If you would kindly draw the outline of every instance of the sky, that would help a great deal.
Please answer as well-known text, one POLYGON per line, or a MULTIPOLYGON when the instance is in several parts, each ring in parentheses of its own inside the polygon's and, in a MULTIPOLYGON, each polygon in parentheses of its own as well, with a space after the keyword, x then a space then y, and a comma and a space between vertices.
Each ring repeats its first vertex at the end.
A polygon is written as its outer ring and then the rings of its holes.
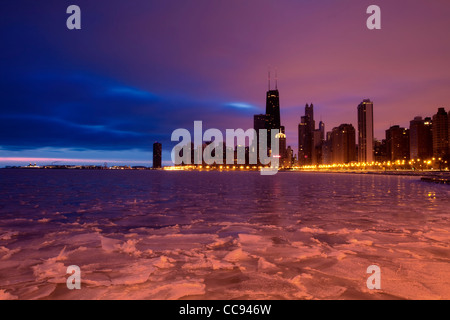
POLYGON ((268 88, 267 70, 277 71, 282 123, 286 128, 287 144, 297 149, 297 128, 306 103, 314 103, 316 123, 322 119, 328 131, 342 123, 357 125, 357 105, 367 97, 374 102, 375 138, 384 139, 386 130, 392 125, 407 126, 415 116, 433 116, 439 107, 450 109, 450 2, 446 0, 370 0, 163 0, 31 1, 17 0, 3 3, 0 18, 0 165, 25 165, 32 161, 41 164, 109 164, 152 165, 152 144, 156 141, 163 143, 163 162, 170 165, 170 151, 176 143, 170 141, 172 132, 179 127, 193 131, 194 121, 203 121, 203 128, 233 129, 253 127, 253 114, 265 113, 265 95, 268 88), (68 30, 66 8, 73 3, 81 7, 81 30, 68 30), (381 30, 368 30, 366 8, 373 3, 381 8, 381 30))

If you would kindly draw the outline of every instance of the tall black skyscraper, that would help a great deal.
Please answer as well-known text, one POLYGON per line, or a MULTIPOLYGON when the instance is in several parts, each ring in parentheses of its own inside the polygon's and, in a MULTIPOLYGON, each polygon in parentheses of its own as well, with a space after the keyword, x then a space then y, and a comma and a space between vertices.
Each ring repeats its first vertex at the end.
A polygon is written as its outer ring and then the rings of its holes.
POLYGON ((278 89, 274 90, 270 90, 267 92, 266 101, 266 128, 269 129, 280 129, 281 125, 280 114, 280 108, 279 93, 278 89))
POLYGON ((153 145, 153 168, 161 168, 162 166, 162 144, 157 142, 156 141, 153 145))
MULTIPOLYGON (((280 109, 280 105, 279 92, 276 83, 275 90, 271 90, 270 81, 270 73, 269 76, 269 89, 266 94, 266 113, 264 114, 254 116, 254 128, 259 135, 259 130, 263 129, 267 129, 267 138, 268 156, 270 156, 271 138, 272 130, 279 130, 280 134, 278 137, 280 137, 283 129, 281 125, 280 109)), ((256 143, 258 139, 254 139, 254 143, 256 143)))
POLYGON ((280 115, 280 108, 279 93, 278 88, 274 90, 268 90, 266 97, 266 125, 268 140, 268 146, 270 149, 271 143, 271 130, 280 130, 281 126, 280 115))
MULTIPOLYGON (((277 139, 279 139, 280 154, 275 156, 283 157, 286 151, 286 137, 284 131, 284 127, 281 126, 280 107, 279 90, 278 92, 277 82, 275 86, 275 90, 271 90, 270 81, 270 72, 269 75, 269 89, 266 94, 266 114, 254 115, 254 128, 259 139, 259 130, 263 129, 267 129, 267 146, 268 156, 271 156, 271 140, 272 130, 279 130, 279 134, 277 135, 277 139)), ((254 139, 252 148, 258 148, 257 142, 258 144, 258 139, 254 139)), ((259 161, 259 149, 258 151, 258 163, 259 161)))
POLYGON ((310 105, 306 104, 305 109, 305 116, 301 116, 301 122, 298 127, 299 135, 299 144, 298 159, 299 165, 312 165, 313 147, 314 149, 313 142, 315 126, 314 115, 314 108, 313 104, 310 105))

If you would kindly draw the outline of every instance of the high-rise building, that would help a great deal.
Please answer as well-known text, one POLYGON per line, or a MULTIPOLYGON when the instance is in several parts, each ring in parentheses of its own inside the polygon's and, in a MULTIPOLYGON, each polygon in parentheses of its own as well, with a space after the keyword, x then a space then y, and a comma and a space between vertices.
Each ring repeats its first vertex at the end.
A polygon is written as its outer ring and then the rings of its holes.
MULTIPOLYGON (((266 114, 262 115, 254 115, 254 128, 257 133, 259 138, 259 130, 263 129, 267 129, 267 142, 268 156, 272 155, 271 154, 271 140, 272 130, 279 130, 280 135, 277 137, 280 138, 281 136, 285 137, 279 142, 283 143, 283 139, 285 144, 286 138, 284 131, 284 127, 281 126, 280 107, 279 91, 276 84, 275 90, 271 90, 270 83, 270 74, 269 76, 269 89, 266 94, 266 114)), ((284 148, 280 149, 284 154, 286 147, 284 144, 284 148)), ((259 139, 254 139, 255 144, 259 139)), ((258 163, 259 161, 259 149, 258 152, 258 163)))
POLYGON ((311 165, 312 163, 314 145, 313 142, 313 133, 315 128, 314 113, 314 108, 313 104, 310 105, 306 104, 305 109, 305 116, 301 116, 301 121, 298 127, 298 137, 299 141, 298 148, 299 148, 298 155, 298 161, 300 166, 305 165, 311 165))
POLYGON ((278 89, 272 90, 269 89, 266 96, 266 123, 265 128, 267 129, 268 143, 268 149, 271 145, 271 130, 280 130, 281 126, 280 113, 280 108, 279 93, 278 89))
POLYGON ((311 103, 310 105, 306 104, 305 109, 305 116, 308 117, 309 121, 309 129, 312 133, 313 130, 315 130, 314 110, 314 105, 311 103))
POLYGON ((406 160, 410 159, 410 148, 409 133, 409 129, 403 128, 397 125, 389 127, 391 128, 386 131, 387 159, 389 161, 406 160))
POLYGON ((431 118, 424 119, 421 117, 415 117, 414 120, 410 121, 410 159, 430 159, 433 155, 432 123, 431 118))
POLYGON ((449 116, 444 108, 439 108, 437 113, 433 117, 432 123, 433 141, 433 153, 434 157, 439 158, 443 158, 449 155, 449 116))
POLYGON ((374 162, 374 149, 373 145, 374 141, 373 109, 373 103, 370 99, 366 99, 359 104, 357 109, 358 111, 358 162, 374 162))
POLYGON ((331 137, 332 153, 331 151, 332 158, 332 162, 342 164, 351 162, 356 160, 356 155, 355 128, 350 124, 341 124, 339 127, 333 128, 331 133, 331 137))
POLYGON ((153 145, 153 168, 161 168, 162 166, 162 144, 158 142, 155 142, 153 145))

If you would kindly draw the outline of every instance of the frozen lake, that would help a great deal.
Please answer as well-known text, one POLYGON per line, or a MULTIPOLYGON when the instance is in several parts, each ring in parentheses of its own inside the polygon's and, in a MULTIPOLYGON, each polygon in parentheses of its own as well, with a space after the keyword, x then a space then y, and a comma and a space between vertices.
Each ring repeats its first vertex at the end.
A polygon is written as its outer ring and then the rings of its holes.
POLYGON ((150 171, 0 170, 0 299, 248 299, 450 299, 450 186, 422 182, 416 177, 373 175, 281 172, 274 176, 262 176, 257 172, 174 172, 150 171), (68 290, 66 286, 66 267, 77 264, 81 269, 82 290, 68 290), (368 290, 366 268, 376 264, 381 268, 382 290, 368 290))

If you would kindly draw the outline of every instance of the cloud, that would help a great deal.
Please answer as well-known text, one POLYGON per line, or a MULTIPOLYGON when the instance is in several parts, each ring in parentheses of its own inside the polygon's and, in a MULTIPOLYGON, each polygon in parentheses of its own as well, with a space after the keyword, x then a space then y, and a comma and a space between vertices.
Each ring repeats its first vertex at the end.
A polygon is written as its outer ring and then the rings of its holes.
POLYGON ((131 149, 131 146, 145 149, 151 140, 149 136, 144 133, 124 131, 112 129, 102 125, 87 125, 74 123, 64 120, 42 116, 28 115, 6 116, 0 114, 0 144, 6 149, 12 150, 25 149, 31 149, 45 147, 58 147, 62 148, 66 147, 77 148, 102 150, 127 149, 131 149))
POLYGON ((232 128, 241 122, 242 116, 251 113, 255 108, 247 103, 224 103, 220 101, 205 101, 184 97, 168 95, 159 95, 144 89, 138 88, 104 77, 88 73, 36 72, 27 73, 21 77, 17 75, 7 82, 3 80, 1 92, 4 97, 4 107, 0 116, 0 146, 7 150, 35 149, 48 147, 93 150, 151 150, 153 141, 161 141, 166 148, 173 144, 170 140, 171 132, 178 128, 193 129, 193 121, 200 120, 207 126, 221 129, 232 128))
POLYGON ((239 102, 233 102, 225 105, 227 107, 241 109, 257 109, 254 106, 247 103, 239 102))

